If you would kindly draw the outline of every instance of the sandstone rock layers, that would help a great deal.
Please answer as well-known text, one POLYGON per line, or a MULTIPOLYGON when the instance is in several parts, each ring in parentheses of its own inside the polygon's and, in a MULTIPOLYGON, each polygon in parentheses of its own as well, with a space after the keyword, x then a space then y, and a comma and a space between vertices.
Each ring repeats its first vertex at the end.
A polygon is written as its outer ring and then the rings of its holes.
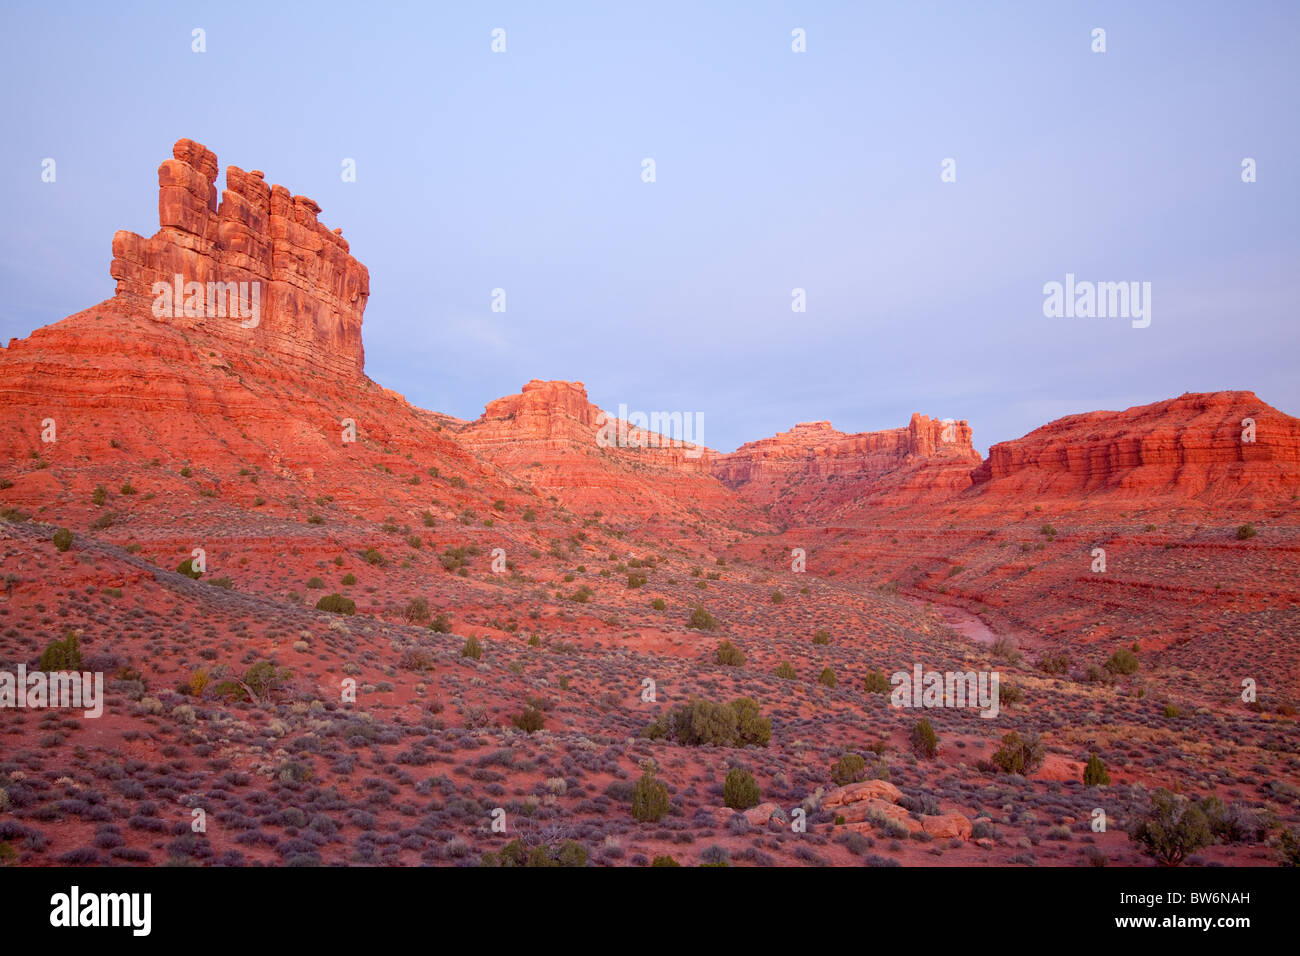
POLYGON ((368 269, 349 254, 349 246, 337 230, 332 232, 316 220, 321 208, 312 200, 264 182, 262 173, 228 166, 220 206, 217 201, 217 157, 212 151, 186 138, 176 142, 172 157, 159 166, 159 231, 149 240, 126 230, 114 234, 111 273, 117 281, 115 301, 124 313, 152 315, 155 282, 173 283, 176 274, 189 283, 260 283, 260 317, 255 327, 247 327, 237 318, 171 315, 157 319, 184 327, 202 326, 205 332, 311 370, 343 378, 357 378, 363 374, 362 317, 369 292, 368 269))
POLYGON ((1207 503, 1254 496, 1266 501, 1294 491, 1300 483, 1300 421, 1271 407, 1248 390, 1190 394, 1118 412, 1100 411, 1060 418, 1016 440, 991 446, 989 457, 972 475, 977 486, 1010 496, 1075 497, 1086 495, 1197 499, 1207 503))

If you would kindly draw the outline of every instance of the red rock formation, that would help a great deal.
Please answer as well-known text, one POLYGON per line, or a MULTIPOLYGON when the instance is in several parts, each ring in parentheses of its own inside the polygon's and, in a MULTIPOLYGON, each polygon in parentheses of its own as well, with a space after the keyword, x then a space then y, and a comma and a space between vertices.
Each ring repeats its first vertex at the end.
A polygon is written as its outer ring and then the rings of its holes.
POLYGON ((835 430, 828 421, 799 423, 791 430, 766 439, 747 443, 732 453, 721 457, 714 468, 715 474, 729 486, 736 487, 757 481, 770 481, 796 476, 812 476, 882 474, 914 459, 936 457, 976 462, 980 460, 972 447, 972 431, 966 420, 946 422, 914 413, 907 427, 882 431, 847 434, 835 430))
POLYGON ((836 431, 828 421, 801 423, 789 431, 745 445, 716 461, 713 473, 748 500, 773 505, 779 516, 808 518, 810 510, 827 515, 845 502, 882 497, 887 501, 949 496, 970 486, 970 468, 981 460, 972 447, 972 430, 966 421, 938 420, 914 413, 906 428, 850 434, 836 431))
POLYGON ((359 377, 363 368, 361 321, 369 290, 369 271, 353 257, 339 230, 330 231, 316 219, 321 207, 308 197, 291 195, 285 187, 265 184, 262 173, 227 166, 225 190, 217 206, 217 156, 200 144, 182 138, 159 168, 159 231, 148 239, 124 230, 114 234, 111 272, 117 282, 115 311, 154 315, 158 320, 187 328, 200 327, 226 341, 344 379, 359 377), (215 291, 208 283, 248 283, 249 299, 258 295, 258 319, 215 315, 215 291), (161 290, 155 291, 155 282, 172 286, 177 275, 203 286, 204 298, 198 309, 183 309, 184 301, 169 301, 171 315, 156 316, 161 290))
POLYGON ((717 455, 712 450, 626 427, 627 445, 619 445, 621 420, 607 414, 589 401, 582 382, 530 381, 519 393, 491 401, 480 418, 468 424, 458 435, 463 445, 500 467, 557 496, 566 506, 587 514, 594 511, 641 520, 698 520, 709 510, 718 521, 706 522, 711 533, 738 520, 762 523, 760 518, 710 473, 717 455))
POLYGON ((502 454, 512 448, 522 453, 524 447, 576 448, 583 451, 594 449, 631 455, 646 464, 691 474, 708 474, 716 453, 707 448, 630 426, 621 429, 625 439, 619 437, 621 420, 604 412, 588 400, 584 384, 579 382, 533 380, 523 386, 520 394, 503 397, 488 403, 482 416, 467 427, 463 435, 469 446, 502 454))
POLYGON ((1149 504, 1153 495, 1185 500, 1228 501, 1244 497, 1275 498, 1300 490, 1300 421, 1271 407, 1248 390, 1187 394, 1177 398, 1116 412, 1101 411, 1065 417, 1052 422, 1019 439, 994 445, 987 460, 973 472, 973 479, 984 493, 1063 498, 1097 495, 1129 497, 1149 504), (1246 419, 1254 422, 1254 436, 1247 434, 1246 419))

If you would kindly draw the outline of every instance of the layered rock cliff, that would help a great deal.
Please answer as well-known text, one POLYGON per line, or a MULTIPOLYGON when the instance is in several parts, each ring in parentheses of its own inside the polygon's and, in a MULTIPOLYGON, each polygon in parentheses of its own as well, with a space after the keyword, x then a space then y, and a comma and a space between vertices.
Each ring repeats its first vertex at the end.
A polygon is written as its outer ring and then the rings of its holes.
POLYGON ((317 220, 320 205, 279 185, 267 185, 261 171, 228 166, 220 206, 217 201, 217 157, 209 148, 182 138, 159 168, 159 232, 147 239, 126 230, 114 234, 111 273, 117 281, 115 303, 120 311, 146 315, 182 328, 198 328, 240 347, 341 378, 357 378, 363 374, 362 317, 369 292, 369 273, 351 254, 340 230, 331 231, 317 220), (234 283, 243 297, 244 311, 233 317, 229 292, 223 294, 218 284, 234 283))
POLYGON ((1147 501, 1153 496, 1204 500, 1286 496, 1300 489, 1300 421, 1271 407, 1249 391, 1189 393, 1173 399, 1116 412, 1100 411, 1060 418, 1016 440, 993 445, 987 458, 972 476, 983 493, 1081 498, 1090 495, 1138 496, 1147 501))

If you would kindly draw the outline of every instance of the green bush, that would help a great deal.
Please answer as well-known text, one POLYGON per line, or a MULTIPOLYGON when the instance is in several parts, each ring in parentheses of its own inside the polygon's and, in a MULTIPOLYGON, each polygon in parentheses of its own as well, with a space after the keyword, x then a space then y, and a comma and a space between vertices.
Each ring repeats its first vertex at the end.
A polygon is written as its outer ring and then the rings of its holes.
POLYGON ((69 550, 73 541, 73 534, 68 528, 60 528, 54 533, 53 542, 59 552, 65 552, 69 550))
POLYGON ((831 667, 828 666, 823 669, 818 678, 818 682, 830 688, 837 686, 837 679, 831 667))
POLYGON ((717 620, 701 605, 696 605, 692 612, 687 625, 689 628, 703 630, 714 630, 717 626, 717 620))
POLYGON ((634 572, 628 574, 627 581, 627 588, 632 589, 639 588, 645 585, 647 581, 647 574, 634 572))
POLYGON ((674 859, 671 855, 666 855, 662 856, 655 856, 651 864, 652 867, 679 867, 682 865, 674 859))
POLYGON ((1130 675, 1138 671, 1140 665, 1137 657, 1132 651, 1126 648, 1121 648, 1113 653, 1111 657, 1105 662, 1104 667, 1110 673, 1120 675, 1130 675))
POLYGON ((814 632, 812 639, 812 642, 817 645, 828 645, 830 642, 830 635, 828 631, 824 629, 819 629, 814 632))
POLYGON ((482 649, 475 637, 471 636, 467 639, 461 651, 461 656, 476 660, 480 660, 482 655, 482 649))
POLYGON ((865 775, 866 760, 858 754, 844 754, 832 768, 831 775, 833 782, 839 786, 844 786, 861 781, 865 775))
POLYGON ((1237 540, 1246 540, 1255 537, 1257 532, 1253 525, 1248 523, 1238 527, 1236 534, 1237 540))
POLYGON ((884 673, 877 671, 872 671, 865 676, 864 683, 865 692, 872 693, 887 694, 891 693, 892 686, 889 679, 884 673))
POLYGON ((532 733, 544 729, 545 717, 542 711, 531 705, 527 705, 520 714, 514 715, 511 719, 515 726, 526 733, 532 733))
POLYGON ((187 558, 178 565, 177 572, 181 574, 196 580, 202 576, 202 572, 196 570, 193 566, 193 558, 187 558))
POLYGON ((320 590, 325 588, 325 584, 321 578, 317 577, 312 577, 306 584, 306 589, 316 589, 320 590))
POLYGON ((64 640, 53 640, 42 653, 39 662, 39 669, 44 672, 71 671, 79 671, 82 666, 82 657, 77 634, 70 630, 65 633, 64 640))
POLYGON ((937 752, 937 736, 930 722, 925 718, 920 718, 913 727, 910 734, 910 740, 913 751, 918 757, 933 758, 937 752))
POLYGON ((345 574, 341 580, 341 584, 344 586, 348 586, 355 585, 357 581, 355 575, 349 572, 350 573, 345 574))
POLYGON ((666 606, 665 600, 662 598, 654 598, 651 603, 652 608, 657 611, 661 611, 665 610, 666 606))
POLYGON ((450 618, 444 613, 440 613, 432 619, 429 626, 430 630, 439 633, 450 633, 451 627, 450 618))
POLYGON ((102 506, 106 502, 108 495, 106 488, 102 485, 98 485, 92 492, 92 502, 98 506, 102 506))
POLYGON ((659 822, 669 813, 670 803, 667 788, 655 778, 655 774, 653 768, 647 768, 633 789, 632 816, 637 822, 659 822))
POLYGON ((760 791, 752 775, 747 770, 737 767, 731 769, 726 776, 724 786, 724 804, 731 809, 743 811, 757 805, 761 799, 760 791))
POLYGON ((742 651, 728 640, 724 639, 719 645, 715 653, 714 663, 725 666, 744 666, 746 658, 742 651))
POLYGON ((1176 866, 1188 856, 1211 842, 1212 836, 1207 818, 1200 807, 1164 789, 1158 789, 1151 794, 1150 807, 1146 812, 1135 818, 1129 830, 1129 837, 1159 863, 1168 866, 1176 866))
POLYGON ((1290 867, 1300 867, 1300 828, 1295 829, 1284 829, 1281 833, 1278 840, 1278 847, 1282 860, 1283 865, 1290 867))
POLYGON ((1056 653, 1045 652, 1039 659, 1038 664, 1039 669, 1050 674, 1064 674, 1069 670, 1070 662, 1068 655, 1062 652, 1056 653))
POLYGON ((1010 774, 1018 774, 1027 777, 1041 765, 1045 757, 1045 748, 1037 734, 1029 733, 1023 738, 1013 731, 1003 735, 1000 748, 993 754, 992 761, 1001 771, 1010 774))
POLYGON ((677 706, 664 714, 644 731, 643 735, 651 739, 669 739, 688 746, 719 746, 723 747, 766 746, 771 738, 771 719, 761 715, 757 703, 750 698, 737 698, 726 705, 698 698, 677 706))
POLYGON ((353 615, 355 611, 355 604, 353 600, 336 593, 332 593, 321 598, 314 607, 319 610, 348 615, 353 615))
POLYGON ((245 674, 243 681, 254 694, 261 698, 268 696, 272 691, 291 678, 291 673, 289 669, 277 666, 269 661, 261 661, 251 666, 245 674))
POLYGON ((487 867, 584 867, 589 859, 587 851, 582 845, 570 840, 558 846, 548 845, 540 845, 529 849, 521 839, 516 838, 505 845, 499 853, 484 853, 480 865, 487 867))
POLYGON ((411 624, 423 623, 429 620, 430 614, 428 601, 423 597, 414 597, 408 601, 403 612, 403 619, 411 624))
POLYGON ((791 664, 787 661, 783 661, 777 668, 775 672, 776 676, 788 680, 797 679, 797 673, 791 664))
POLYGON ((774 591, 771 595, 771 602, 774 604, 781 604, 784 600, 783 594, 779 591, 774 591))
POLYGON ((1083 783, 1087 786, 1108 786, 1111 782, 1110 776, 1104 763, 1097 754, 1091 754, 1085 767, 1083 775, 1083 783))

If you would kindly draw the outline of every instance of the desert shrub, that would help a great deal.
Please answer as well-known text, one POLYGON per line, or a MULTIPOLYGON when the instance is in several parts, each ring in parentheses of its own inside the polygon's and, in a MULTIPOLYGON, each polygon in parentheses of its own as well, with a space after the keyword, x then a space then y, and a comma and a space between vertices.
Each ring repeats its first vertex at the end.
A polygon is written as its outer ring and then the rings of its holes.
POLYGON ((53 543, 59 552, 65 552, 69 550, 73 541, 73 534, 68 528, 60 528, 53 534, 53 543))
POLYGON ((663 819, 669 813, 670 803, 667 788, 656 779, 654 769, 648 766, 634 788, 632 798, 632 818, 639 822, 656 822, 663 819))
POLYGON ((1252 524, 1248 523, 1237 527, 1236 536, 1238 540, 1247 540, 1256 536, 1256 530, 1252 524))
POLYGON ((512 723, 521 730, 527 733, 532 733, 544 729, 545 717, 542 711, 536 707, 528 705, 518 714, 511 717, 512 723))
POLYGON ((928 719, 922 718, 915 723, 910 733, 910 740, 913 751, 918 757, 933 758, 937 752, 937 736, 932 725, 928 719))
POLYGON ((434 669, 435 664, 433 655, 427 650, 420 648, 413 648, 405 651, 398 665, 407 670, 423 673, 434 669))
POLYGON ((325 588, 325 584, 321 578, 317 577, 312 577, 306 584, 306 589, 315 589, 319 590, 325 588))
POLYGON ((64 639, 52 641, 40 655, 39 668, 42 672, 79 671, 83 664, 78 635, 73 631, 66 631, 64 639))
POLYGON ((1139 662, 1135 654, 1129 648, 1120 648, 1114 652, 1104 665, 1105 670, 1112 674, 1123 675, 1129 675, 1135 673, 1139 668, 1139 662))
POLYGON ((779 591, 774 591, 771 595, 771 602, 774 604, 781 604, 784 600, 784 595, 779 591))
POLYGON ((444 613, 439 613, 433 617, 429 625, 430 630, 439 633, 450 633, 451 627, 450 618, 444 613))
POLYGON ((355 611, 355 602, 351 599, 335 593, 321 597, 315 606, 318 610, 347 615, 353 615, 355 611))
POLYGON ((1278 848, 1283 865, 1290 867, 1300 867, 1300 827, 1291 829, 1284 829, 1281 833, 1278 840, 1278 848))
POLYGON ((830 688, 834 688, 837 684, 837 679, 832 668, 828 666, 823 669, 818 678, 818 683, 822 684, 830 688))
POLYGON ((663 598, 654 598, 651 603, 652 608, 657 611, 663 611, 666 607, 666 603, 663 598))
POLYGON ((814 632, 812 639, 812 642, 817 645, 828 645, 830 642, 830 635, 828 631, 824 629, 819 629, 814 632))
POLYGON ((1098 755, 1094 753, 1089 757, 1083 773, 1083 782, 1085 786, 1109 786, 1111 781, 1109 773, 1104 763, 1098 755))
POLYGON ((1198 806, 1205 815, 1211 834, 1216 840, 1226 843, 1260 843, 1265 838, 1268 828, 1266 815, 1237 803, 1226 803, 1215 795, 1199 800, 1198 806))
POLYGON ((385 560, 381 552, 372 546, 360 553, 360 557, 367 563, 376 566, 385 564, 385 560))
POLYGON ((998 691, 999 697, 999 704, 1003 706, 1010 706, 1022 702, 1024 698, 1024 692, 1020 687, 1014 684, 1000 682, 998 691))
POLYGON ((1003 736, 1000 748, 992 755, 992 761, 1002 772, 1027 776, 1034 772, 1042 763, 1045 757, 1045 748, 1036 733, 1029 733, 1022 739, 1018 733, 1012 731, 1003 736))
POLYGON ((759 789, 752 775, 749 771, 735 766, 728 772, 724 784, 724 804, 731 809, 744 810, 756 806, 760 801, 761 797, 759 789))
POLYGON ((627 588, 632 589, 639 588, 645 585, 647 581, 647 574, 634 572, 628 574, 627 581, 627 588))
POLYGON ((92 502, 98 506, 102 506, 107 501, 108 493, 103 485, 97 485, 92 494, 92 502))
POLYGON ((482 648, 474 636, 469 636, 461 650, 461 656, 476 660, 480 660, 482 656, 482 648))
POLYGON ((1040 670, 1050 674, 1064 674, 1069 670, 1070 662, 1068 655, 1062 652, 1055 653, 1045 652, 1039 659, 1037 666, 1040 670))
POLYGON ((550 845, 540 845, 530 848, 520 839, 516 839, 505 845, 499 853, 485 853, 481 859, 481 865, 487 867, 581 867, 586 865, 589 856, 586 848, 572 840, 566 841, 558 846, 550 845))
POLYGON ((864 680, 864 690, 869 693, 890 694, 892 686, 888 677, 880 671, 872 671, 867 674, 864 680))
POLYGON ((998 659, 1014 663, 1020 660, 1021 654, 1014 639, 1006 636, 1002 636, 997 638, 991 647, 991 653, 998 659))
POLYGON ((202 576, 202 572, 193 567, 193 558, 187 558, 178 565, 177 572, 181 574, 196 580, 202 576))
POLYGON ((1161 865, 1176 866, 1192 853, 1210 843, 1212 836, 1209 824, 1201 808, 1182 797, 1162 788, 1151 793, 1149 809, 1135 817, 1129 831, 1130 838, 1161 865))
POLYGON ((653 739, 667 738, 689 746, 707 745, 728 747, 767 746, 771 735, 771 719, 761 715, 757 703, 750 698, 737 698, 726 705, 702 699, 694 699, 687 703, 678 705, 664 714, 644 731, 643 735, 653 739))
POLYGON ((344 586, 351 586, 356 584, 357 580, 354 574, 350 573, 345 574, 341 580, 341 584, 344 586))
POLYGON ((412 624, 425 622, 429 620, 430 614, 428 601, 423 597, 416 596, 408 601, 403 612, 403 617, 406 622, 412 624))
POLYGON ((704 630, 714 630, 717 626, 717 620, 701 605, 696 605, 692 612, 687 624, 688 628, 704 630))
POLYGON ((832 768, 831 775, 833 782, 840 786, 844 786, 861 781, 865 775, 866 762, 864 758, 857 754, 844 754, 832 768))
POLYGON ((787 661, 783 661, 776 669, 775 673, 779 678, 790 680, 797 678, 797 673, 791 664, 787 661))
POLYGON ((264 698, 292 677, 292 673, 288 668, 278 667, 272 662, 264 660, 254 664, 246 672, 242 681, 257 697, 264 698))
POLYGON ((682 865, 674 859, 671 855, 655 856, 650 866, 655 867, 679 867, 682 865))
POLYGON ((715 653, 714 663, 725 666, 744 666, 746 658, 742 651, 728 640, 724 639, 719 645, 715 653))

